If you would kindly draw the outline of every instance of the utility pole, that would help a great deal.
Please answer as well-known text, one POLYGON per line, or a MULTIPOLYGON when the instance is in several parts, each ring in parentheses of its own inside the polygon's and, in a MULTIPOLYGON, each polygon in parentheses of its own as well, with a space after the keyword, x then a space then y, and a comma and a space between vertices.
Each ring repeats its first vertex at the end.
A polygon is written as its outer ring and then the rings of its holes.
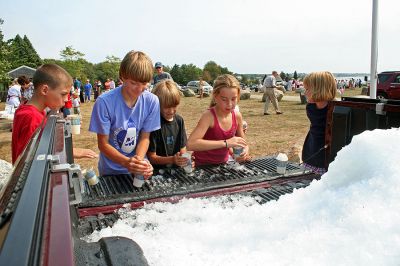
POLYGON ((377 87, 377 68, 378 46, 378 42, 377 38, 378 30, 378 0, 373 0, 372 17, 372 24, 371 45, 371 58, 370 79, 370 98, 372 99, 376 99, 377 87))

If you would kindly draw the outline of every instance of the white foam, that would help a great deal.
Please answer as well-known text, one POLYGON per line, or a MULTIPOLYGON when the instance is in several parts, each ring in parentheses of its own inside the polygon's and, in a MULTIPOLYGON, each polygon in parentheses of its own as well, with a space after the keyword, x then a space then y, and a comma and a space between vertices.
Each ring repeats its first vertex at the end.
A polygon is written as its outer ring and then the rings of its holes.
POLYGON ((288 159, 287 155, 283 153, 279 153, 276 158, 277 160, 282 161, 288 161, 288 159))
POLYGON ((328 172, 318 181, 313 181, 308 187, 283 196, 277 201, 272 201, 262 205, 257 204, 253 198, 236 196, 205 199, 186 199, 176 204, 162 203, 150 204, 139 210, 120 210, 122 218, 112 227, 96 232, 84 239, 97 242, 101 237, 116 235, 132 238, 143 248, 145 256, 151 265, 340 265, 398 265, 400 261, 400 174, 399 129, 369 131, 354 137, 351 144, 340 151, 335 161, 331 164, 328 172))
POLYGON ((12 171, 12 164, 4 160, 1 160, 0 158, 0 190, 6 182, 7 182, 12 171))

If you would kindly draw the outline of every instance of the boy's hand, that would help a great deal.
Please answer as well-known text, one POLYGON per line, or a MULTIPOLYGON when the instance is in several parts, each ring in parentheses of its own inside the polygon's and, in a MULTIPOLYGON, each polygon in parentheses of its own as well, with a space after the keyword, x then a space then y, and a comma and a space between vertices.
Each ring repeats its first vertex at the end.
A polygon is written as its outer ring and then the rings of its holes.
POLYGON ((174 155, 174 164, 175 164, 180 167, 182 167, 186 165, 188 160, 188 158, 185 158, 181 156, 180 152, 179 152, 174 155))
POLYGON ((129 172, 135 174, 143 175, 145 178, 146 179, 150 177, 153 173, 153 168, 151 164, 146 160, 142 160, 135 156, 130 158, 129 159, 123 166, 128 169, 129 172))
POLYGON ((90 149, 77 148, 73 148, 73 157, 76 159, 88 158, 92 159, 93 158, 97 158, 98 156, 99 155, 90 149))

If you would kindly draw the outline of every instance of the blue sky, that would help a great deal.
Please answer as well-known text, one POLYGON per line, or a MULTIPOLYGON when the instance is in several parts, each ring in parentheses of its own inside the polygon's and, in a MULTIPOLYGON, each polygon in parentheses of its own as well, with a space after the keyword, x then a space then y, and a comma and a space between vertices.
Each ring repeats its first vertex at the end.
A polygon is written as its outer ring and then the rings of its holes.
MULTIPOLYGON (((104 60, 107 55, 122 57, 130 50, 140 50, 149 54, 153 61, 161 61, 166 65, 193 63, 201 68, 208 60, 213 60, 237 73, 268 73, 274 70, 289 72, 308 72, 322 70, 328 70, 334 72, 370 72, 370 53, 372 14, 372 0, 281 0, 277 1, 265 0, 206 0, 198 1, 172 0, 168 1, 88 0, 53 1, 49 0, 0 0, 0 17, 5 20, 2 28, 6 39, 13 38, 16 34, 27 35, 42 58, 59 58, 59 52, 68 45, 84 53, 87 60, 96 63, 104 60)), ((398 59, 400 36, 399 0, 379 1, 379 46, 378 71, 400 69, 398 59)))

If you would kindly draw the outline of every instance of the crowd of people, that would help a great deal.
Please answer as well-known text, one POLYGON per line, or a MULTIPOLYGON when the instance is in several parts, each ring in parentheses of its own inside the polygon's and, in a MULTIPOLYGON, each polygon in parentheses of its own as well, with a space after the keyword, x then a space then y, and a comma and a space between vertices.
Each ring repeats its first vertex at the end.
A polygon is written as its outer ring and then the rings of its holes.
MULTIPOLYGON (((240 82, 233 76, 228 74, 218 76, 214 82, 210 105, 204 112, 190 136, 186 135, 184 119, 177 112, 177 108, 180 103, 181 95, 170 74, 162 71, 162 65, 159 61, 153 66, 151 59, 144 52, 132 51, 125 56, 120 65, 118 87, 111 78, 104 83, 104 93, 101 93, 103 86, 97 79, 92 85, 88 79, 84 85, 77 77, 73 79, 60 65, 46 64, 38 68, 31 82, 22 78, 15 81, 24 91, 33 88, 21 104, 15 100, 22 98, 13 83, 9 92, 18 97, 8 97, 19 106, 15 114, 12 136, 12 159, 14 164, 37 127, 43 127, 46 122, 46 109, 63 109, 65 117, 73 110, 74 114, 80 114, 79 106, 82 102, 91 101, 92 90, 94 90, 95 100, 90 121, 89 130, 97 135, 97 143, 100 150, 98 168, 100 175, 133 174, 149 178, 154 172, 167 167, 183 167, 189 164, 197 165, 220 164, 246 161, 251 159, 249 146, 245 134, 247 126, 238 107, 241 90, 240 82), (151 81, 155 84, 152 93, 146 89, 151 81), (234 149, 239 151, 238 156, 234 156, 234 149), (156 76, 152 76, 156 68, 156 76), (189 150, 192 156, 187 156, 189 150)), ((322 173, 326 170, 324 164, 324 134, 326 122, 327 102, 334 99, 337 87, 336 81, 330 72, 314 72, 305 77, 303 83, 308 101, 307 114, 311 124, 303 149, 302 155, 305 166, 318 173, 322 173)), ((268 114, 269 100, 273 104, 276 114, 282 114, 273 92, 276 87, 277 72, 273 71, 271 76, 266 77, 264 84, 268 98, 263 114, 268 114)), ((98 155, 90 149, 74 149, 74 157, 79 158, 94 158, 98 155)))

